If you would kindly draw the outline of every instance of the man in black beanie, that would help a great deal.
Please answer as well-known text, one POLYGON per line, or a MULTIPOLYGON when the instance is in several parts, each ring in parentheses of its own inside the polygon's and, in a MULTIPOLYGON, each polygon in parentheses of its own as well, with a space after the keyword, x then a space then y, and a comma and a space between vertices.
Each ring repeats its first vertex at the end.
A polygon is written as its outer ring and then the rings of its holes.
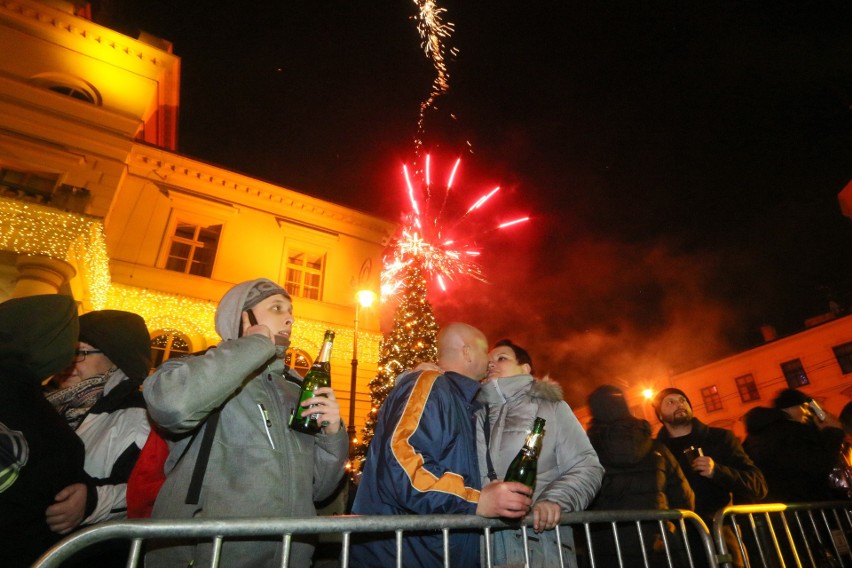
POLYGON ((41 391, 41 381, 62 370, 73 356, 78 330, 77 309, 72 297, 56 294, 12 299, 0 302, 0 460, 0 566, 7 568, 22 568, 31 566, 40 555, 61 538, 45 522, 45 509, 55 501, 55 496, 70 484, 85 481, 83 444, 45 399, 41 391))
MULTIPOLYGON (((684 392, 674 387, 661 390, 653 400, 654 409, 663 426, 658 433, 657 439, 667 446, 680 463, 695 494, 695 512, 711 527, 716 511, 734 503, 751 503, 761 500, 766 494, 766 482, 760 470, 747 455, 739 441, 729 430, 707 426, 693 416, 691 403, 684 392)), ((745 565, 731 527, 726 526, 724 534, 729 549, 734 555, 734 565, 739 566, 745 565)))
POLYGON ((113 519, 127 518, 126 497, 127 481, 150 432, 150 425, 140 387, 150 368, 150 337, 144 320, 137 314, 116 310, 104 310, 87 313, 79 318, 80 328, 79 339, 67 388, 48 394, 48 399, 81 439, 86 447, 86 471, 91 479, 85 484, 73 484, 60 493, 61 500, 47 509, 48 522, 54 532, 66 534, 81 524, 86 525, 113 519), (96 498, 96 508, 87 516, 78 504, 83 500, 77 496, 85 491, 96 498))
POLYGON ((764 473, 768 486, 767 502, 782 502, 787 503, 834 500, 835 496, 828 485, 829 473, 837 461, 844 436, 841 423, 833 414, 827 412, 824 420, 817 419, 809 408, 811 397, 800 390, 790 388, 780 391, 774 400, 772 408, 758 407, 749 410, 744 417, 747 435, 743 445, 750 456, 764 473))

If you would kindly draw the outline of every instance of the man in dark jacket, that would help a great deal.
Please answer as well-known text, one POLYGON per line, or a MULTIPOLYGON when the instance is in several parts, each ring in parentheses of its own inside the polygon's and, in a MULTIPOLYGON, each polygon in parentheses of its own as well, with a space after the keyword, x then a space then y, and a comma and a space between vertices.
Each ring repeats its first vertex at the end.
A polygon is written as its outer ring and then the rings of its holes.
MULTIPOLYGON (((8 300, 0 304, 0 411, 0 470, 3 474, 0 490, 0 567, 9 568, 30 566, 40 555, 61 538, 59 534, 52 532, 46 521, 45 510, 51 505, 69 497, 62 492, 68 485, 86 482, 83 443, 42 394, 41 381, 64 369, 73 358, 77 340, 78 324, 75 301, 70 297, 61 295, 43 295, 8 300)), ((90 515, 97 497, 85 493, 72 497, 86 502, 80 515, 90 515)))
MULTIPOLYGON (((589 439, 605 469, 602 487, 589 508, 593 510, 668 509, 694 510, 695 496, 678 462, 666 446, 651 437, 651 424, 630 414, 623 392, 615 386, 604 385, 592 392, 588 398, 592 419, 588 432, 589 439)), ((597 567, 619 566, 619 552, 626 567, 642 565, 643 557, 635 527, 625 525, 619 526, 620 550, 615 547, 610 526, 593 527, 594 552, 597 567)), ((663 548, 662 536, 655 522, 647 522, 644 531, 646 550, 651 551, 651 566, 667 566, 665 555, 660 553, 663 548)), ((681 543, 669 536, 669 545, 679 564, 687 562, 679 548, 681 543)))
MULTIPOLYGON (((482 332, 466 324, 452 323, 442 329, 437 338, 438 364, 443 371, 415 371, 401 374, 380 410, 374 436, 367 455, 358 491, 353 506, 353 513, 370 515, 407 514, 477 514, 488 517, 523 517, 531 506, 530 489, 521 483, 496 481, 482 489, 477 456, 474 414, 479 406, 475 400, 480 380, 485 377, 488 363, 488 343, 482 332)), ((393 535, 365 535, 354 540, 349 565, 358 568, 381 568, 394 565, 396 541, 393 535)), ((433 567, 442 564, 442 538, 440 534, 405 535, 402 542, 402 565, 409 567, 433 567)), ((451 533, 449 540, 449 555, 452 566, 479 566, 479 534, 470 530, 451 533)))
POLYGON ((826 412, 825 420, 816 420, 808 405, 811 398, 801 391, 794 389, 783 389, 773 402, 773 408, 757 407, 750 410, 744 417, 747 435, 743 445, 749 455, 764 473, 768 486, 767 502, 781 502, 786 503, 833 500, 835 497, 828 484, 829 474, 837 461, 844 438, 841 422, 834 416, 826 412))
MULTIPOLYGON (((685 393, 678 388, 666 388, 656 394, 653 403, 658 419, 664 424, 657 436, 679 460, 695 495, 696 506, 695 511, 710 526, 716 512, 733 503, 754 503, 764 498, 767 492, 766 481, 761 471, 747 455, 738 439, 728 430, 707 426, 693 416, 691 404, 685 393), (703 455, 693 458, 684 452, 690 449, 703 455)), ((726 540, 729 549, 734 555, 734 563, 739 566, 743 563, 732 531, 726 526, 726 540)))

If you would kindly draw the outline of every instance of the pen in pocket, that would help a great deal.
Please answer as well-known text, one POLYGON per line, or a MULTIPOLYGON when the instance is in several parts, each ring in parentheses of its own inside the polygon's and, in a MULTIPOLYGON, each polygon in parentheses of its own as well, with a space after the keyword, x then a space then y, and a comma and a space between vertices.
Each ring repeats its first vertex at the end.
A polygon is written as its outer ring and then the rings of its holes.
POLYGON ((270 429, 272 425, 268 412, 265 407, 262 403, 258 403, 257 405, 260 411, 261 415, 263 421, 266 434, 272 448, 275 449, 275 446, 272 438, 270 429))

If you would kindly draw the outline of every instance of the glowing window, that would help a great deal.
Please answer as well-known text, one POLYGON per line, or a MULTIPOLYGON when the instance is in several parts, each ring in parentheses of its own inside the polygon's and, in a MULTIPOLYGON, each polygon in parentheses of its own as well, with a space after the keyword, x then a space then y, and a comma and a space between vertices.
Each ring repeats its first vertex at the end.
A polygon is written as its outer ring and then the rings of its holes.
POLYGON ((720 410, 723 408, 721 398, 719 394, 717 386, 713 384, 713 386, 702 388, 701 393, 704 403, 705 409, 708 413, 720 410))
POLYGON ((800 359, 796 359, 781 363, 781 368, 786 379, 787 383, 790 388, 795 388, 800 386, 809 384, 809 380, 800 359))
POLYGON ((151 340, 151 351, 153 368, 156 368, 165 361, 173 357, 179 357, 187 355, 192 352, 192 346, 188 337, 176 331, 163 331, 157 333, 151 340))
POLYGON ((848 342, 832 348, 835 356, 843 374, 847 374, 852 373, 852 342, 848 342))
POLYGON ((298 250, 290 250, 287 260, 286 288, 291 295, 299 297, 317 300, 321 300, 321 290, 323 277, 324 255, 298 250))
POLYGON ((221 224, 206 226, 186 222, 178 221, 171 239, 171 243, 165 265, 166 269, 204 277, 211 276, 222 228, 221 224))
POLYGON ((313 363, 307 353, 298 349, 292 348, 287 350, 285 357, 285 363, 298 373, 303 379, 313 363))
POLYGON ((748 374, 736 378, 735 380, 742 403, 760 399, 760 395, 754 378, 752 374, 748 374))

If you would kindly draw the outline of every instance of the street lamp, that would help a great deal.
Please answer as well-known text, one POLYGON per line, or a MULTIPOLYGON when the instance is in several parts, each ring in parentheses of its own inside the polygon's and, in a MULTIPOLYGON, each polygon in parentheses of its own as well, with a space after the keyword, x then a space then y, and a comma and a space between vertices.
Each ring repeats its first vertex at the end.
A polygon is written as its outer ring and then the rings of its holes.
POLYGON ((361 307, 367 308, 371 306, 376 295, 370 290, 361 290, 356 293, 357 301, 355 307, 354 332, 353 339, 353 357, 351 363, 350 402, 349 415, 349 421, 347 431, 349 435, 350 445, 350 456, 354 448, 355 432, 355 423, 354 419, 355 411, 355 400, 357 377, 357 370, 358 362, 357 357, 358 329, 359 313, 361 307))

